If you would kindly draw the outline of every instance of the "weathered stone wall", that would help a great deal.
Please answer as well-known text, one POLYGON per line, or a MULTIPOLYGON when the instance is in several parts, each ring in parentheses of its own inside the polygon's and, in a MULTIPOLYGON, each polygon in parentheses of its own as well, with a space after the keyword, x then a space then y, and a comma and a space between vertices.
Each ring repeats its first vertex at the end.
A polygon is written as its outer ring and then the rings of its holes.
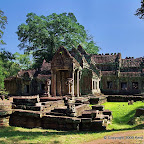
POLYGON ((5 86, 5 88, 9 93, 11 95, 20 95, 22 90, 22 84, 21 79, 15 78, 10 78, 10 80, 5 80, 5 84, 4 82, 5 86))
POLYGON ((79 125, 81 120, 79 118, 75 118, 63 116, 59 116, 47 115, 48 116, 44 116, 42 119, 42 128, 49 129, 64 130, 79 130, 79 125))
POLYGON ((137 117, 142 116, 144 116, 144 108, 139 108, 137 109, 136 110, 135 116, 137 117))
POLYGON ((123 76, 118 77, 115 75, 109 75, 105 76, 102 76, 101 83, 101 92, 105 94, 136 94, 140 93, 144 91, 144 87, 142 87, 142 82, 143 84, 144 78, 142 77, 121 77, 123 76), (138 89, 133 89, 132 86, 132 82, 138 82, 138 89), (127 83, 127 88, 124 90, 123 91, 121 87, 121 83, 122 83, 125 82, 127 83), (110 81, 112 82, 112 88, 108 88, 107 82, 110 81))
POLYGON ((83 69, 82 72, 81 79, 80 84, 81 82, 80 86, 81 84, 81 94, 83 95, 87 94, 91 94, 92 92, 92 71, 88 69, 83 69))
POLYGON ((112 95, 110 95, 107 97, 107 101, 110 102, 128 102, 129 100, 140 101, 144 100, 144 96, 134 96, 132 95, 133 96, 128 95, 130 96, 125 95, 127 96, 122 95, 124 96, 120 95, 114 95, 116 96, 112 95))

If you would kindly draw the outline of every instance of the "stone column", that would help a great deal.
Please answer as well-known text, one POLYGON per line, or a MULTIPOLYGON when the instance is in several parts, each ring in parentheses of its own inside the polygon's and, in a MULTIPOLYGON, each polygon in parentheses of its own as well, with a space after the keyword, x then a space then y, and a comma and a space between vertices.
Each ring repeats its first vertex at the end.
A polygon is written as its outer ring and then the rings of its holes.
POLYGON ((68 95, 71 95, 71 87, 73 83, 72 80, 72 78, 67 78, 66 86, 67 84, 68 86, 68 95))
POLYGON ((61 90, 61 71, 57 71, 57 83, 56 87, 57 91, 57 93, 60 97, 62 95, 61 90))
POLYGON ((51 81, 52 80, 48 79, 45 84, 45 91, 44 95, 50 97, 50 89, 51 81))
POLYGON ((51 88, 52 94, 52 96, 56 96, 56 71, 54 70, 52 70, 52 88, 51 86, 52 90, 51 88))
POLYGON ((47 83, 48 87, 47 94, 48 92, 48 97, 50 97, 50 89, 51 81, 50 79, 47 83))
POLYGON ((72 85, 72 97, 74 97, 74 75, 75 71, 73 69, 72 74, 72 80, 73 78, 72 85))
POLYGON ((77 72, 77 97, 79 97, 79 69, 77 72))

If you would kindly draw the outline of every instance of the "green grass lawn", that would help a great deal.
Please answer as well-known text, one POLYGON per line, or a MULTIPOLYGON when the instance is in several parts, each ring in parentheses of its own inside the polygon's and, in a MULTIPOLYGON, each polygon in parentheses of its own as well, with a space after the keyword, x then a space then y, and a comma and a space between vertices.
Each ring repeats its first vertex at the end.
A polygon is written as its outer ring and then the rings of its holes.
POLYGON ((103 104, 105 107, 105 109, 108 109, 112 111, 113 118, 112 123, 112 124, 108 126, 108 129, 118 129, 116 130, 124 129, 137 128, 137 125, 130 125, 129 122, 134 116, 137 108, 144 108, 144 103, 139 101, 138 102, 134 102, 133 105, 128 105, 128 103, 126 102, 108 102, 103 104))
POLYGON ((78 144, 87 141, 91 141, 95 139, 103 137, 110 134, 125 130, 130 130, 143 128, 144 127, 143 125, 137 126, 139 125, 132 125, 128 124, 128 121, 133 118, 136 109, 142 107, 144 108, 144 103, 140 102, 136 102, 132 105, 128 105, 127 102, 108 102, 102 105, 105 105, 105 109, 108 109, 112 111, 113 113, 113 119, 112 124, 108 126, 108 131, 98 132, 81 132, 73 131, 69 132, 63 131, 50 130, 38 129, 39 128, 30 129, 14 127, 0 128, 0 144, 7 144, 16 143, 14 144, 22 143, 27 144, 25 143, 30 143, 57 144, 78 144))

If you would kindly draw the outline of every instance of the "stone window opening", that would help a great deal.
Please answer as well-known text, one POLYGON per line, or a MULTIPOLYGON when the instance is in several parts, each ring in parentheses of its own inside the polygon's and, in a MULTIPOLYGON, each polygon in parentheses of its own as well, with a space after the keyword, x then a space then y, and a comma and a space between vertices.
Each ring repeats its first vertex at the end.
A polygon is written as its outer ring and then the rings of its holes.
POLYGON ((95 81, 93 81, 93 89, 97 89, 97 82, 95 81))
POLYGON ((41 84, 41 90, 44 91, 45 89, 45 84, 41 84))
POLYGON ((29 85, 26 85, 26 93, 29 93, 29 85))
POLYGON ((112 89, 112 81, 107 81, 107 89, 112 89))
POLYGON ((93 90, 94 88, 94 80, 93 82, 93 90))
POLYGON ((132 82, 132 89, 138 89, 138 82, 132 82))
POLYGON ((97 89, 97 82, 95 80, 95 89, 97 89))
POLYGON ((126 82, 122 82, 121 85, 121 90, 127 90, 127 83, 126 82))

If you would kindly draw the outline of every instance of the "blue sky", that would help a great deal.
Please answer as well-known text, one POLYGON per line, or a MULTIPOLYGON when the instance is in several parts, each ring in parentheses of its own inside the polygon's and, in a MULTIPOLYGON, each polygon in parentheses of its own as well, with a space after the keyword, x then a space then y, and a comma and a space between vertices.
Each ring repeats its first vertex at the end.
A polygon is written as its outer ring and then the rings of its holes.
POLYGON ((4 34, 3 39, 8 45, 0 46, 5 48, 13 53, 17 52, 23 53, 23 51, 20 51, 18 47, 17 47, 20 42, 18 38, 16 33, 18 25, 25 22, 27 13, 33 12, 39 15, 44 15, 46 16, 55 13, 59 14, 65 12, 72 12, 76 17, 79 23, 84 26, 87 31, 94 37, 94 40, 101 49, 98 53, 118 53, 118 52, 122 53, 122 57, 125 58, 126 56, 130 57, 134 56, 135 57, 144 57, 144 41, 143 37, 144 31, 144 20, 140 20, 138 17, 134 16, 136 9, 140 7, 140 0, 0 0, 1 6, 0 4, 0 9, 3 10, 8 19, 8 24, 6 25, 6 29, 4 34))

